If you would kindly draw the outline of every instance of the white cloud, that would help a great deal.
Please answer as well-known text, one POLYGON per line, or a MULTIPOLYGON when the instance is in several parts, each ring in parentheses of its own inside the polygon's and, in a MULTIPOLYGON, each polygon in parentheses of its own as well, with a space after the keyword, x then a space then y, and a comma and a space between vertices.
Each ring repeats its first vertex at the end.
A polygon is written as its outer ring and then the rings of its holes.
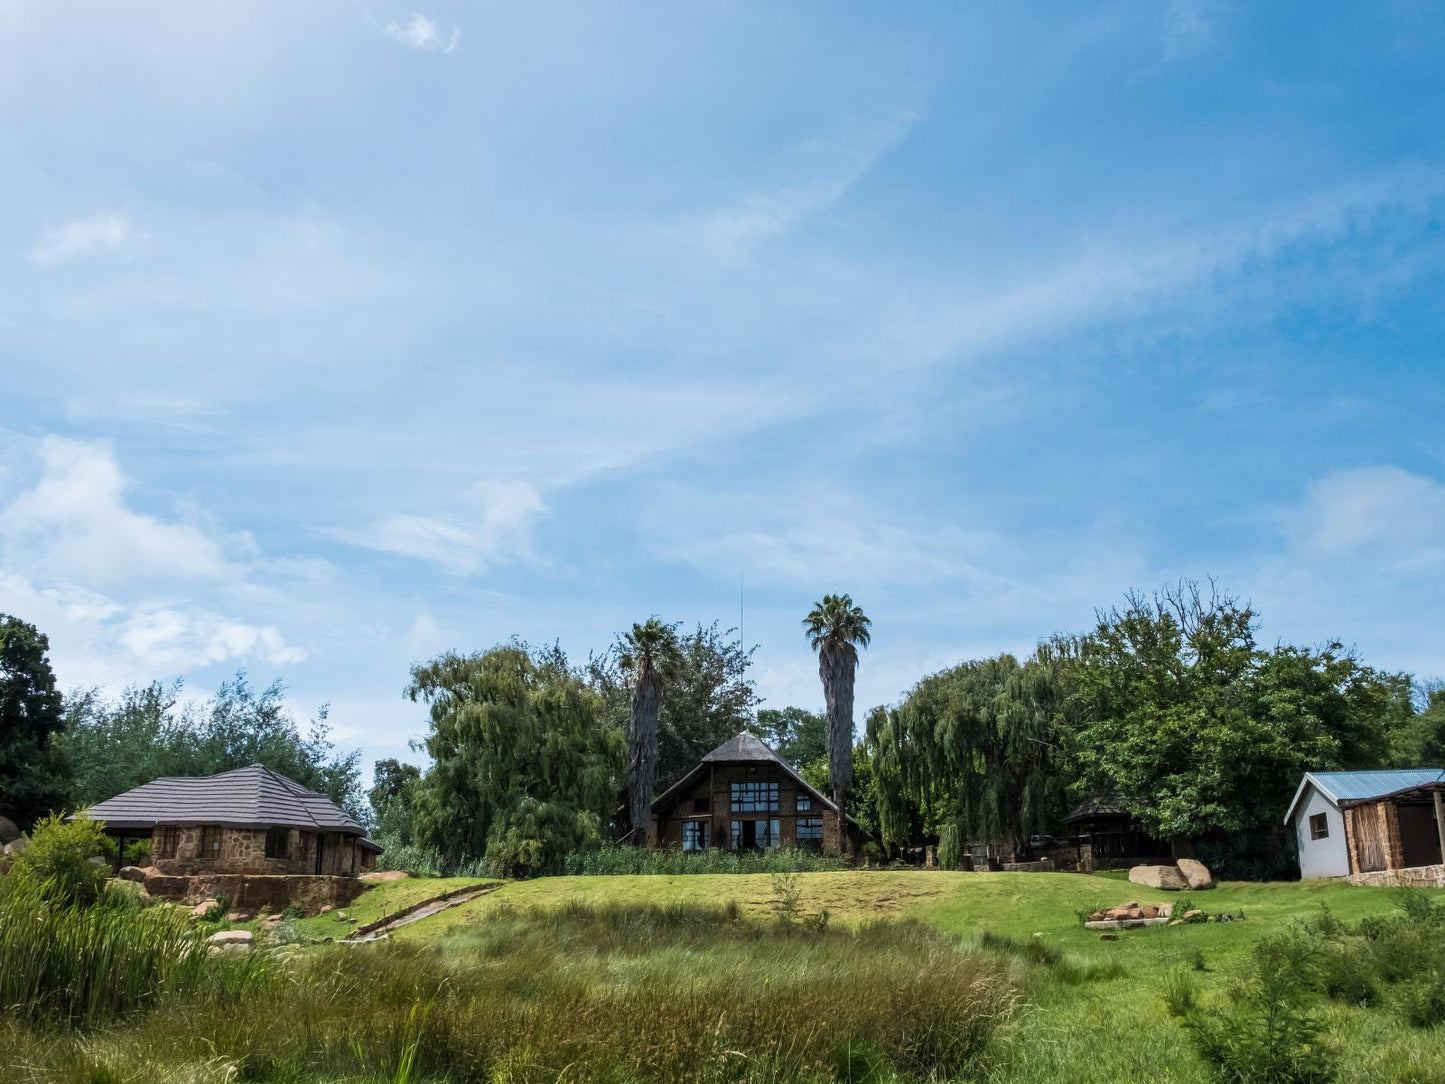
POLYGON ((413 13, 403 22, 388 24, 384 29, 385 34, 393 40, 407 47, 423 51, 440 51, 447 54, 455 53, 460 48, 460 29, 454 26, 448 36, 444 38, 435 23, 421 13, 413 13))
POLYGON ((1385 555, 1399 570, 1408 571, 1433 567, 1445 560, 1445 484, 1396 466, 1377 466, 1338 471, 1310 484, 1304 504, 1291 517, 1295 538, 1306 550, 1323 555, 1342 556, 1368 549, 1385 555))
POLYGON ((456 573, 472 573, 501 561, 532 558, 532 528, 535 518, 547 510, 534 486, 520 481, 478 483, 471 490, 469 506, 459 513, 446 516, 397 515, 388 517, 359 530, 340 530, 332 532, 335 536, 354 545, 434 562, 456 573))
POLYGON ((107 585, 136 578, 217 579, 230 573, 230 563, 219 545, 195 525, 166 522, 132 510, 125 505, 126 483, 111 450, 104 444, 49 437, 41 444, 42 475, 34 487, 22 493, 0 512, 0 540, 9 544, 10 553, 24 556, 28 566, 89 585, 107 585))
POLYGON ((54 265, 125 247, 143 238, 126 217, 116 214, 100 214, 90 218, 73 221, 47 233, 31 251, 30 258, 35 262, 44 266, 54 265))
POLYGON ((1165 11, 1162 33, 1163 58, 1166 62, 1206 48, 1214 39, 1214 22, 1210 15, 1205 0, 1170 0, 1165 11))

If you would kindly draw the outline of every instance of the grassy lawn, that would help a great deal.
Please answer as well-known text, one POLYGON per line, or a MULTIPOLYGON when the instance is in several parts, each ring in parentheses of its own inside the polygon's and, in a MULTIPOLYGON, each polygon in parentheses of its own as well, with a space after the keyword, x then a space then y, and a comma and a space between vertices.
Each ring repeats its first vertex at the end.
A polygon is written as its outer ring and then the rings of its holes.
MULTIPOLYGON (((1279 883, 1229 883, 1198 893, 1160 893, 1105 875, 861 871, 798 874, 802 909, 812 914, 826 907, 834 922, 852 926, 876 917, 912 918, 943 931, 974 938, 986 931, 1028 941, 1037 935, 1083 969, 1106 977, 1075 983, 1037 976, 1025 989, 1032 1008, 1006 1028, 996 1080, 1098 1082, 1174 1080, 1204 1084, 1215 1079, 1195 1055, 1181 1026, 1161 1008, 1165 978, 1173 969, 1184 969, 1204 1002, 1221 998, 1242 972, 1256 939, 1318 915, 1323 905, 1344 922, 1396 911, 1396 892, 1331 882, 1279 883), (1076 911, 1136 899, 1146 903, 1187 898, 1210 913, 1244 914, 1244 921, 1122 931, 1114 942, 1082 928, 1076 911)), ((579 901, 592 904, 737 902, 745 913, 763 917, 773 911, 778 889, 771 876, 696 876, 554 877, 510 884, 483 898, 397 932, 396 937, 420 944, 459 944, 500 912, 579 901)), ((1445 1035, 1412 1030, 1383 1012, 1329 1005, 1323 1008, 1328 1033, 1348 1048, 1341 1080, 1445 1082, 1445 1035), (1401 1063, 1419 1068, 1401 1075, 1401 1063)))
POLYGON ((306 938, 343 937, 358 925, 364 925, 426 899, 460 888, 486 882, 481 878, 408 878, 403 880, 372 885, 352 904, 329 913, 295 921, 298 931, 306 938), (358 921, 350 924, 337 916, 342 912, 358 921))

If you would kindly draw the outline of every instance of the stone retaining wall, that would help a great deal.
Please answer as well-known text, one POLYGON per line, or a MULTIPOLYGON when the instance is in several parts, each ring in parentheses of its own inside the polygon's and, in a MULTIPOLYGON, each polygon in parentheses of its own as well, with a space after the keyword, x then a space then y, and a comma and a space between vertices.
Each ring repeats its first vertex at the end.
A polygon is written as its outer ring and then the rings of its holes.
POLYGON ((1352 884, 1379 887, 1420 887, 1445 888, 1445 863, 1427 866, 1352 874, 1344 878, 1352 884))
POLYGON ((276 913, 292 903, 309 912, 327 905, 335 907, 345 906, 361 895, 366 886, 356 878, 318 875, 256 875, 217 873, 192 876, 149 873, 144 880, 145 890, 152 896, 195 903, 206 898, 224 898, 232 910, 255 911, 265 907, 276 913))

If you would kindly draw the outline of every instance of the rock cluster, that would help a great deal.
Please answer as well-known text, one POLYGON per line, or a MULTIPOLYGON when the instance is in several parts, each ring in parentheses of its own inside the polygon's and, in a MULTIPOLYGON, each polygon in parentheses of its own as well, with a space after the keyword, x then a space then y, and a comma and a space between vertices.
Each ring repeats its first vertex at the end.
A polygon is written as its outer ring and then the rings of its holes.
POLYGON ((1102 930, 1116 930, 1163 924, 1169 921, 1172 911, 1172 904, 1160 903, 1156 905, 1142 905, 1137 901, 1130 901, 1118 906, 1093 912, 1084 923, 1085 929, 1102 930))
POLYGON ((1129 872, 1129 881, 1143 886, 1167 891, 1202 890, 1213 887, 1213 881, 1209 870, 1203 863, 1192 859, 1180 859, 1175 865, 1142 865, 1133 867, 1129 872))

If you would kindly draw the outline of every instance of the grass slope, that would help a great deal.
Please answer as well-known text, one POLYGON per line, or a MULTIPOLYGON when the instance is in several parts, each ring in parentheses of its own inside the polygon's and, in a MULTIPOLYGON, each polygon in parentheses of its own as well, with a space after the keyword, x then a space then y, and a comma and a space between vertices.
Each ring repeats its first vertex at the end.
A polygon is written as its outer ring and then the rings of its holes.
POLYGON ((342 938, 358 925, 364 925, 432 897, 474 884, 488 883, 486 878, 408 878, 403 880, 373 885, 349 906, 335 910, 328 914, 297 920, 296 928, 305 938, 318 939, 327 937, 342 938), (355 919, 355 924, 338 917, 341 912, 355 919))
MULTIPOLYGON (((1173 969, 1186 968, 1201 997, 1221 996, 1241 971, 1257 938, 1318 915, 1322 905, 1347 922, 1396 910, 1396 892, 1331 882, 1229 883, 1199 893, 1159 893, 1109 875, 856 871, 797 874, 804 913, 827 909, 833 921, 851 925, 882 916, 913 918, 946 932, 978 937, 987 932, 1028 941, 1038 935, 1086 973, 1118 975, 1090 982, 1040 981, 1028 993, 1034 1009, 1012 1028, 998 1080, 1014 1082, 1067 1080, 1081 1084, 1168 1080, 1204 1083, 1214 1080, 1194 1054, 1181 1028, 1161 1007, 1165 976, 1173 969), (1136 899, 1146 903, 1187 898, 1210 913, 1243 913, 1246 921, 1124 931, 1113 942, 1081 927, 1078 910, 1136 899)), ((397 932, 402 940, 447 944, 485 926, 489 915, 577 901, 593 904, 737 902, 748 915, 772 912, 778 889, 771 876, 694 876, 551 877, 512 883, 486 897, 397 932)), ((1430 1052, 1443 1042, 1440 1034, 1412 1031, 1377 1013, 1331 1006, 1325 1010, 1328 1027, 1351 1051, 1341 1079, 1409 1084, 1445 1084, 1445 1060, 1430 1052), (1401 1074, 1400 1065, 1419 1066, 1401 1074)))

